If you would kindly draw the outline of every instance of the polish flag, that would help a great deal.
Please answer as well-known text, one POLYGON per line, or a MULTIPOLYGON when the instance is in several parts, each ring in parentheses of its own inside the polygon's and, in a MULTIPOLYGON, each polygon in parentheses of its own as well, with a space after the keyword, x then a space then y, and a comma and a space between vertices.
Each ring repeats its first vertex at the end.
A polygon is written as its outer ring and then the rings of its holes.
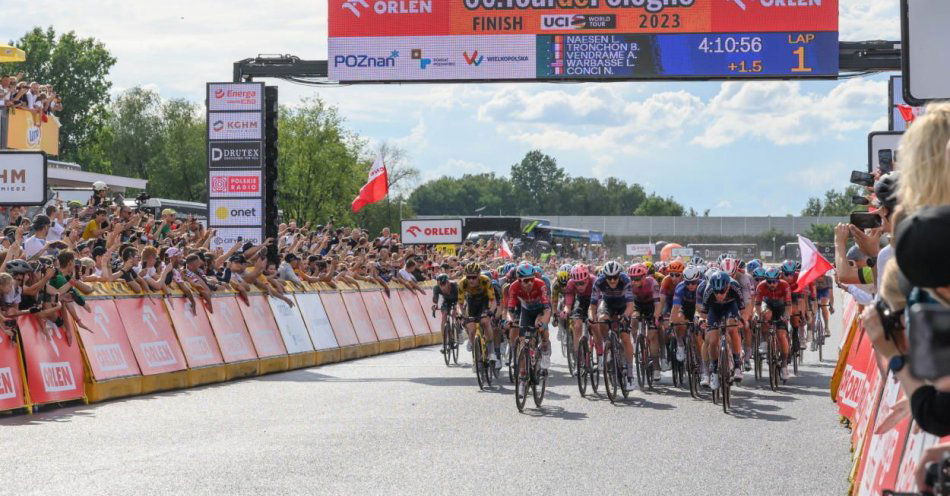
POLYGON ((800 235, 798 237, 800 250, 801 254, 802 268, 796 283, 797 288, 804 288, 833 268, 833 265, 824 258, 811 240, 800 235))
POLYGON ((385 198, 388 193, 388 177, 385 165, 381 156, 378 156, 375 161, 369 173, 368 181, 360 190, 359 194, 353 201, 351 205, 352 211, 355 213, 362 209, 366 205, 378 202, 385 198))
POLYGON ((508 259, 513 259, 514 257, 512 252, 506 240, 502 238, 501 243, 498 252, 498 257, 508 259))
POLYGON ((902 117, 908 125, 912 123, 921 113, 922 109, 919 107, 915 107, 905 104, 898 104, 897 107, 902 117))

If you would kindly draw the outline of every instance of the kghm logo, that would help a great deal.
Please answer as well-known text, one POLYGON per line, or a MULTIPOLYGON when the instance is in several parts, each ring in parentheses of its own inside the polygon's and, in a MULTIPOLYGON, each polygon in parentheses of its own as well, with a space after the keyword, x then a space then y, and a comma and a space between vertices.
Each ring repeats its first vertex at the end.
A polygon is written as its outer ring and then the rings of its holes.
MULTIPOLYGON (((426 14, 432 12, 432 0, 376 0, 373 4, 372 9, 377 14, 426 14)), ((370 6, 367 0, 343 0, 342 8, 348 10, 357 17, 361 17, 361 9, 368 9, 370 6)))
POLYGON ((216 132, 221 132, 224 128, 224 122, 221 120, 217 120, 219 121, 215 121, 212 125, 212 129, 216 132))
POLYGON ((477 50, 474 50, 471 56, 467 52, 463 52, 463 56, 467 64, 470 65, 478 66, 484 61, 484 56, 480 56, 477 50))
POLYGON ((354 68, 393 68, 396 64, 396 60, 400 55, 398 50, 393 50, 388 57, 376 57, 368 55, 338 55, 334 57, 334 67, 342 66, 354 68))

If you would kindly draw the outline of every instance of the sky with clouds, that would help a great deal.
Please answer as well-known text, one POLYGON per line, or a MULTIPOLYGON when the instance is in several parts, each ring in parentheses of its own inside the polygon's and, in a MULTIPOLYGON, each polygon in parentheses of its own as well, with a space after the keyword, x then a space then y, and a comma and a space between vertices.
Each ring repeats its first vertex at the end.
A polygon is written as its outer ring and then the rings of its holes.
MULTIPOLYGON (((292 105, 316 94, 337 106, 350 128, 374 142, 387 141, 405 148, 424 179, 492 171, 503 174, 528 151, 536 148, 554 156, 571 175, 623 178, 701 211, 710 208, 712 215, 782 215, 800 212, 808 197, 845 184, 849 170, 865 168, 867 132, 887 129, 887 74, 836 81, 794 82, 640 82, 597 84, 491 84, 351 86, 315 88, 279 81, 281 103, 292 105)), ((16 15, 0 16, 0 34, 4 40, 17 39, 35 23, 101 39, 119 60, 110 75, 116 91, 142 85, 160 91, 163 96, 203 101, 204 82, 231 80, 232 62, 261 53, 291 53, 306 59, 321 59, 327 56, 327 4, 325 0, 163 0, 157 3, 140 0, 37 0, 18 6, 16 15)), ((840 0, 841 41, 900 39, 898 0, 840 0)))

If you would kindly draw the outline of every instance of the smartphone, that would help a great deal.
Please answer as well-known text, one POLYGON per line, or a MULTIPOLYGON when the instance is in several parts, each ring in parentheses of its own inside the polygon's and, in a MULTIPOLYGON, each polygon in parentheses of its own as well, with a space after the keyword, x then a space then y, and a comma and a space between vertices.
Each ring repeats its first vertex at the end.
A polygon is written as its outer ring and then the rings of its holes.
POLYGON ((852 171, 850 178, 850 182, 857 185, 868 187, 872 187, 874 184, 874 176, 870 173, 854 170, 856 171, 852 171))
POLYGON ((852 196, 852 203, 855 205, 869 205, 870 201, 865 197, 858 195, 854 195, 856 196, 852 196))
POLYGON ((852 212, 850 216, 850 223, 861 229, 872 229, 881 227, 882 221, 881 217, 875 213, 863 212, 852 212))
POLYGON ((893 151, 889 149, 878 150, 878 157, 879 169, 882 174, 890 173, 893 169, 893 151))
POLYGON ((243 242, 243 237, 241 236, 239 236, 236 238, 237 242, 243 242))
POLYGON ((909 333, 910 339, 910 348, 909 359, 911 373, 920 379, 935 380, 950 375, 950 310, 938 304, 918 304, 912 305, 909 311, 910 323, 909 333))

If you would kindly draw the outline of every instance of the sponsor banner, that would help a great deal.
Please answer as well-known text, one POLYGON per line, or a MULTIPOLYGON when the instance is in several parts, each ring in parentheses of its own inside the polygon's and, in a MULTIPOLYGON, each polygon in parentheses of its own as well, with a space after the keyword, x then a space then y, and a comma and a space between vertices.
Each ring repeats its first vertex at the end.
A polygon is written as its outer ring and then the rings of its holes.
POLYGON ((475 36, 363 38, 331 38, 329 42, 329 79, 339 81, 406 80, 422 81, 427 80, 532 79, 536 77, 536 48, 535 37, 530 35, 505 35, 492 37, 488 40, 475 36))
POLYGON ((263 223, 263 201, 260 197, 253 199, 210 199, 208 203, 209 217, 209 226, 213 227, 222 226, 261 226, 263 223))
POLYGON ((383 298, 383 291, 361 291, 360 293, 367 313, 371 321, 377 337, 379 341, 393 340, 398 338, 392 319, 391 319, 385 302, 383 298))
POLYGON ((208 111, 260 111, 263 107, 264 83, 208 83, 208 111))
POLYGON ((41 321, 33 316, 23 316, 18 318, 18 324, 22 341, 29 392, 32 402, 38 404, 68 401, 82 398, 84 393, 83 380, 83 362, 79 345, 71 322, 66 323, 70 329, 54 326, 46 320, 41 321), (72 339, 67 339, 67 332, 73 333, 72 339))
MULTIPOLYGON (((404 309, 409 319, 412 332, 416 335, 426 335, 431 334, 431 330, 428 325, 426 316, 422 306, 412 290, 405 289, 397 290, 404 309)), ((427 301, 431 302, 431 298, 427 301)), ((430 309, 427 306, 426 310, 430 309)))
POLYGON ((262 141, 212 141, 208 143, 208 165, 210 169, 233 168, 252 168, 259 169, 263 167, 263 145, 262 141))
POLYGON ((12 206, 19 205, 43 205, 47 200, 47 163, 46 156, 41 152, 19 152, 1 151, 0 156, 0 205, 12 206))
POLYGON ((378 341, 373 325, 362 299, 360 292, 352 291, 342 292, 342 298, 348 315, 359 340, 360 344, 372 343, 378 341))
POLYGON ((267 300, 263 295, 250 295, 248 299, 250 306, 246 305, 239 301, 238 306, 243 316, 256 350, 260 358, 265 358, 288 354, 284 344, 267 300))
POLYGON ((20 360, 19 346, 4 333, 0 333, 0 411, 12 410, 25 406, 25 400, 23 384, 23 378, 20 360))
POLYGON ((546 30, 559 29, 565 31, 585 29, 600 33, 616 30, 632 33, 676 32, 689 33, 706 33, 728 31, 785 31, 789 30, 834 31, 838 30, 838 0, 523 0, 329 0, 328 37, 374 37, 404 35, 421 36, 475 34, 479 35, 540 34, 546 30))
POLYGON ((208 112, 208 140, 261 140, 263 133, 263 118, 261 112, 208 112))
POLYGON ((416 220, 405 220, 401 221, 401 239, 404 244, 458 244, 462 242, 462 222, 460 219, 444 220, 430 220, 418 219, 416 220))
POLYGON ((42 151, 52 156, 58 156, 60 124, 58 118, 51 115, 41 116, 26 110, 9 109, 6 129, 7 137, 7 148, 15 150, 25 150, 42 151))
POLYGON ((213 333, 210 322, 203 305, 194 306, 187 298, 166 298, 165 302, 184 354, 189 368, 195 368, 223 364, 223 358, 213 333))
POLYGON ((187 366, 167 311, 161 299, 154 298, 115 299, 115 304, 123 323, 143 375, 153 375, 184 370, 187 366))
POLYGON ((230 363, 249 360, 253 360, 258 358, 249 335, 235 296, 212 298, 212 311, 207 314, 225 362, 230 363))
POLYGON ((210 243, 212 250, 220 247, 225 250, 230 249, 234 244, 250 242, 257 246, 263 242, 262 228, 259 227, 251 228, 215 228, 215 233, 212 238, 210 243))
POLYGON ((310 352, 314 351, 314 347, 301 314, 300 299, 297 299, 296 308, 291 307, 286 303, 279 299, 272 297, 267 297, 268 301, 278 328, 285 344, 287 352, 291 354, 310 352))
POLYGON ((862 495, 875 495, 882 494, 883 490, 893 488, 898 475, 900 459, 908 433, 912 417, 908 414, 892 427, 882 426, 883 421, 891 414, 895 405, 905 398, 899 383, 890 372, 884 382, 884 387, 874 425, 874 429, 869 440, 866 455, 863 475, 860 481, 857 494, 862 495))
MULTIPOLYGON (((392 320, 397 333, 400 338, 409 338, 413 337, 412 326, 401 300, 402 291, 391 289, 389 295, 384 295, 383 298, 392 320)), ((431 303, 431 295, 429 300, 431 303)))
POLYGON ((346 347, 358 345, 360 341, 351 322, 341 295, 338 291, 320 293, 320 299, 328 317, 336 340, 340 347, 346 347))
MULTIPOLYGON (((297 302, 297 307, 308 332, 314 348, 318 350, 334 349, 339 347, 336 340, 330 321, 319 295, 310 293, 306 294, 299 293, 294 295, 297 302)), ((275 316, 277 312, 275 309, 275 316)))
POLYGON ((433 288, 425 288, 425 294, 423 295, 415 293, 423 310, 424 313, 431 332, 441 334, 441 314, 437 311, 434 316, 430 310, 432 298, 433 288))
POLYGON ((78 334, 82 342, 93 377, 97 382, 122 377, 141 375, 138 365, 121 318, 113 300, 87 300, 86 305, 76 306, 78 315, 94 332, 86 332, 81 330, 78 334))
POLYGON ((626 252, 627 256, 638 256, 653 255, 655 252, 655 245, 651 244, 626 244, 626 252))
POLYGON ((216 170, 212 169, 209 173, 209 197, 212 198, 244 197, 249 198, 259 198, 263 196, 262 181, 262 174, 261 170, 216 170))
POLYGON ((898 471, 897 479, 893 488, 894 492, 915 493, 920 490, 916 482, 916 473, 919 467, 921 458, 927 449, 937 444, 940 439, 936 436, 921 430, 914 420, 910 420, 911 425, 900 463, 898 471))
POLYGON ((867 373, 867 366, 872 353, 868 340, 862 328, 859 326, 854 329, 854 335, 849 348, 838 391, 838 400, 839 414, 847 418, 852 422, 856 422, 857 410, 862 399, 869 394, 869 381, 867 373))
POLYGON ((694 252, 693 248, 673 248, 671 251, 671 256, 675 258, 675 257, 688 258, 692 257, 694 252))

